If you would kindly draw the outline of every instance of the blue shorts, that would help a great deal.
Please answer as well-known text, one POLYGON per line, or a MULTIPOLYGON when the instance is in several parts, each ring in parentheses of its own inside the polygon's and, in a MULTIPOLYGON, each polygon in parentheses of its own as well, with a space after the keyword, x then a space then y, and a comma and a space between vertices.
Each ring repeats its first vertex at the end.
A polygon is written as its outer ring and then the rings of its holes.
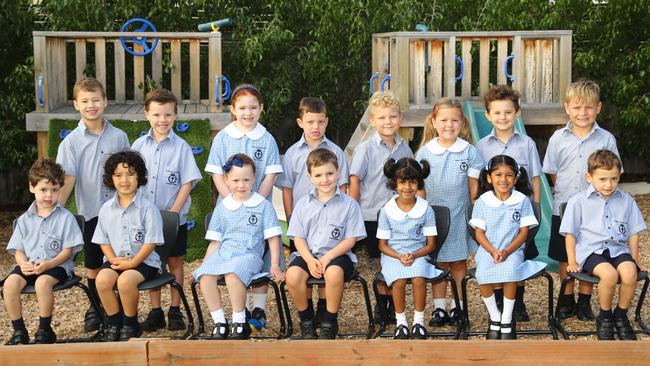
MULTIPOLYGON (((611 264, 615 269, 622 263, 628 261, 637 264, 629 253, 624 253, 612 258, 610 255, 609 249, 607 249, 601 254, 593 253, 587 257, 582 267, 582 271, 591 275, 595 267, 601 263, 607 262, 611 264)), ((638 265, 636 270, 639 271, 638 265)))

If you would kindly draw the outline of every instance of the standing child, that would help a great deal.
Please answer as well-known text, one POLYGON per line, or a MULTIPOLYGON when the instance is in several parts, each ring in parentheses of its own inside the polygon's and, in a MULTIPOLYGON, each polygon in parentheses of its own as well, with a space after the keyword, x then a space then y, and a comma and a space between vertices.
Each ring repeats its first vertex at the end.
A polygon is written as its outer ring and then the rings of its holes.
MULTIPOLYGON (((97 224, 97 216, 102 205, 114 195, 114 191, 102 183, 102 173, 106 159, 112 154, 129 148, 128 136, 121 130, 116 128, 104 118, 104 111, 108 103, 104 89, 100 82, 92 78, 83 78, 76 82, 73 89, 73 102, 75 109, 79 111, 81 119, 77 127, 66 136, 59 146, 56 160, 63 168, 66 174, 65 183, 61 188, 59 199, 60 205, 65 205, 74 188, 77 213, 85 217, 84 234, 84 263, 87 270, 88 286, 92 296, 99 303, 95 280, 102 264, 102 253, 99 247, 91 241, 97 224)), ((88 332, 100 329, 100 316, 90 305, 86 312, 84 330, 88 332)))
MULTIPOLYGON (((282 173, 282 167, 276 142, 272 135, 258 122, 263 108, 263 99, 260 92, 254 85, 244 84, 239 86, 233 91, 229 108, 234 121, 217 134, 212 143, 205 171, 212 175, 212 179, 218 191, 220 198, 223 199, 231 193, 230 188, 225 183, 222 167, 230 156, 239 153, 245 154, 254 159, 256 175, 251 190, 270 200, 277 173, 282 173)), ((267 297, 268 286, 265 284, 253 289, 253 302, 252 306, 255 313, 251 320, 252 325, 263 326, 266 322, 265 308, 267 297)), ((269 254, 266 250, 264 271, 269 272, 271 263, 269 254)), ((284 252, 281 251, 280 265, 284 268, 284 252)))
MULTIPOLYGON (((407 142, 402 139, 398 133, 402 120, 402 114, 399 101, 391 91, 374 93, 369 102, 369 120, 375 131, 371 138, 361 143, 355 148, 350 171, 350 189, 349 193, 361 206, 367 237, 359 241, 359 246, 365 246, 368 256, 373 260, 379 258, 381 254, 378 248, 377 234, 377 214, 386 202, 394 196, 395 191, 387 186, 387 180, 383 170, 384 165, 388 159, 398 160, 413 156, 407 142)), ((382 322, 382 309, 387 309, 392 315, 394 308, 388 287, 382 282, 378 288, 380 303, 375 305, 375 322, 382 322)), ((377 266, 381 272, 381 265, 378 261, 377 266)))
POLYGON ((490 319, 486 339, 516 339, 516 326, 512 316, 517 283, 542 270, 546 265, 545 263, 524 259, 524 248, 529 228, 538 225, 529 199, 530 191, 526 170, 520 167, 512 157, 505 155, 497 155, 489 161, 487 167, 481 171, 480 179, 479 198, 475 203, 470 224, 475 229, 476 239, 480 246, 475 257, 477 266, 476 275, 481 295, 489 313, 490 319), (494 284, 502 285, 504 294, 503 303, 503 312, 499 311, 493 291, 494 284))
POLYGON ((104 254, 104 262, 97 276, 97 289, 108 320, 108 325, 104 335, 106 341, 123 341, 140 336, 142 331, 137 319, 139 291, 138 285, 157 276, 161 271, 161 263, 159 255, 155 251, 155 247, 164 244, 163 225, 160 211, 153 202, 143 196, 137 189, 147 184, 147 169, 144 161, 138 152, 127 150, 111 155, 107 160, 104 168, 103 181, 106 186, 118 192, 100 208, 98 224, 92 239, 101 249, 104 254), (115 294, 116 286, 120 297, 115 294))
POLYGON ((199 281, 214 323, 212 338, 224 339, 228 336, 232 339, 247 339, 251 333, 251 328, 246 322, 245 304, 246 300, 246 289, 254 277, 263 271, 263 257, 265 250, 265 238, 269 241, 271 260, 270 272, 276 281, 285 280, 280 265, 280 256, 281 246, 280 241, 281 229, 274 209, 271 203, 259 194, 252 191, 256 168, 252 159, 244 154, 235 154, 227 160, 222 169, 224 176, 224 182, 232 193, 225 197, 216 207, 211 218, 206 238, 211 241, 201 266, 193 272, 193 277, 199 281), (232 328, 228 330, 219 289, 216 283, 222 276, 225 280, 232 305, 232 328))
POLYGON ((53 287, 60 282, 65 282, 70 276, 74 268, 73 255, 82 249, 83 238, 75 217, 58 203, 58 196, 65 176, 61 166, 48 159, 39 159, 31 167, 28 174, 30 192, 34 194, 35 200, 24 214, 19 217, 7 247, 9 254, 15 257, 16 265, 13 270, 3 281, 2 286, 3 296, 7 313, 11 321, 14 332, 7 345, 25 344, 29 343, 29 336, 22 317, 21 292, 26 285, 35 285, 38 304, 39 326, 35 336, 35 344, 56 343, 56 335, 51 326, 51 322, 54 305, 53 287))
MULTIPOLYGON (((587 170, 587 158, 595 151, 601 149, 607 149, 618 155, 615 138, 612 134, 598 126, 596 119, 602 105, 599 99, 599 87, 594 81, 582 80, 570 84, 566 91, 565 110, 570 120, 565 127, 554 132, 549 141, 542 169, 549 177, 554 186, 553 190, 554 196, 552 221, 548 252, 549 257, 559 262, 560 282, 566 277, 568 260, 564 238, 559 231, 561 221, 560 216, 560 206, 575 194, 586 189, 589 184, 584 177, 587 170)), ((592 285, 585 283, 580 283, 577 307, 574 296, 574 286, 573 281, 564 290, 563 294, 558 298, 557 313, 559 318, 563 319, 576 315, 581 320, 593 320, 594 318, 590 303, 592 290, 592 285)))
MULTIPOLYGON (((494 126, 490 134, 479 141, 477 145, 483 161, 489 161, 492 157, 501 154, 510 156, 517 161, 518 165, 526 170, 532 187, 532 202, 540 203, 541 188, 541 163, 535 142, 531 138, 516 131, 514 125, 521 112, 519 102, 520 94, 507 85, 500 85, 491 88, 484 97, 485 110, 485 116, 494 126)), ((516 321, 521 322, 530 321, 524 301, 525 283, 518 283, 515 300, 514 317, 516 321)), ((525 245, 525 259, 534 259, 539 253, 532 237, 525 245)), ((503 301, 503 290, 495 288, 495 296, 501 309, 503 301)))
MULTIPOLYGON (((461 104, 455 100, 441 97, 435 104, 432 111, 425 121, 423 138, 416 159, 429 161, 432 173, 425 181, 426 197, 430 205, 441 205, 449 208, 451 217, 449 233, 444 246, 438 254, 437 263, 438 268, 449 269, 458 287, 467 273, 467 257, 476 251, 476 244, 469 239, 465 222, 465 214, 467 205, 476 198, 479 174, 483 164, 479 151, 468 142, 471 138, 469 130, 469 124, 463 113, 461 104)), ((449 316, 446 310, 446 295, 447 281, 442 281, 433 285, 434 309, 429 325, 439 327, 448 323, 453 326, 458 322, 463 302, 462 298, 459 305, 452 301, 449 316)), ((459 287, 458 294, 462 292, 459 287)))
POLYGON ((424 179, 430 174, 430 167, 425 159, 421 164, 410 158, 403 158, 398 161, 390 159, 385 163, 384 170, 388 187, 397 192, 398 196, 389 200, 380 211, 377 234, 381 256, 381 270, 387 285, 391 287, 397 326, 394 339, 426 339, 427 332, 424 322, 424 312, 426 300, 426 279, 435 277, 442 273, 425 259, 435 248, 435 236, 437 232, 434 212, 425 199, 416 196, 418 189, 424 189, 424 179), (412 283, 415 309, 412 328, 409 333, 405 311, 405 288, 409 278, 412 283))
POLYGON ((647 270, 639 264, 639 234, 647 230, 642 214, 633 198, 617 188, 621 172, 621 161, 617 155, 607 150, 598 150, 589 156, 586 178, 590 184, 588 188, 569 199, 560 228, 560 233, 566 237, 566 247, 568 259, 567 272, 582 271, 599 277, 598 292, 600 311, 596 323, 597 338, 601 340, 614 340, 614 327, 621 340, 637 340, 636 335, 628 320, 627 311, 635 294, 638 269, 647 270), (618 302, 616 309, 612 313, 612 303, 617 283, 620 279, 618 302))
MULTIPOLYGON (((191 203, 190 192, 201 178, 201 174, 196 164, 190 145, 172 131, 177 111, 177 98, 167 89, 157 89, 148 93, 145 103, 145 115, 151 126, 149 131, 134 142, 132 148, 141 153, 145 160, 149 174, 148 183, 140 188, 141 194, 154 203, 161 210, 168 210, 179 214, 180 224, 177 240, 168 257, 169 272, 175 276, 176 282, 182 286, 184 277, 183 258, 186 252, 188 231, 187 218, 191 203)), ((161 306, 161 289, 149 291, 149 296, 152 308, 142 326, 144 331, 153 331, 165 327, 165 318, 161 306)), ((180 296, 175 289, 171 289, 171 302, 168 314, 169 330, 180 330, 186 328, 180 310, 180 296)))
POLYGON ((320 339, 334 339, 339 331, 337 317, 342 297, 345 279, 349 279, 353 274, 356 257, 351 251, 356 241, 366 236, 359 204, 337 188, 339 173, 337 156, 328 149, 318 148, 310 153, 307 160, 307 171, 314 188, 307 196, 303 196, 297 203, 286 235, 294 240, 297 252, 292 252, 286 274, 286 282, 292 299, 300 314, 302 338, 311 339, 316 337, 313 319, 314 315, 313 308, 307 306, 307 280, 311 277, 325 279, 325 289, 327 301, 320 332, 320 339))

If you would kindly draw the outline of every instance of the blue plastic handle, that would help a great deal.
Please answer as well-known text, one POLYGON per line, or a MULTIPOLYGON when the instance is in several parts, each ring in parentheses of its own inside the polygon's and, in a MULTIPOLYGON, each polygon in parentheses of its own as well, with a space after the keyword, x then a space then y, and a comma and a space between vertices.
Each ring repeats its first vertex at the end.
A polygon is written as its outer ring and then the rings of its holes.
MULTIPOLYGON (((150 48, 147 42, 147 37, 120 37, 120 42, 125 51, 135 56, 144 56, 154 51, 153 50, 157 47, 160 38, 155 38, 150 48), (144 50, 143 52, 138 52, 129 48, 126 44, 126 40, 129 40, 142 46, 144 50)), ((157 30, 153 24, 147 20, 143 18, 133 18, 126 22, 121 28, 120 32, 126 32, 129 25, 133 23, 139 22, 143 24, 140 28, 136 29, 135 32, 146 32, 149 28, 153 32, 157 32, 157 30)))
POLYGON ((424 24, 417 23, 415 27, 417 31, 424 32, 428 32, 429 30, 429 28, 424 24))
POLYGON ((186 224, 187 224, 187 230, 189 231, 193 229, 196 225, 196 221, 194 220, 188 220, 186 224))
POLYGON ((372 97, 372 95, 374 91, 374 80, 378 78, 379 76, 379 72, 376 72, 372 74, 369 80, 369 93, 372 97))
POLYGON ((59 132, 59 137, 62 139, 64 139, 71 131, 72 130, 61 129, 59 132))
POLYGON ((386 82, 392 80, 391 75, 386 75, 382 80, 380 86, 380 91, 382 91, 382 93, 385 89, 385 84, 386 82))
POLYGON ((223 95, 222 93, 222 97, 224 101, 229 99, 230 98, 231 88, 231 84, 228 78, 224 75, 223 74, 221 78, 225 85, 223 95))
POLYGON ((462 79, 464 74, 464 64, 462 59, 457 55, 455 57, 456 62, 459 63, 460 67, 460 74, 454 78, 456 79, 454 80, 458 81, 462 79))
POLYGON ((219 96, 221 95, 223 101, 227 101, 230 97, 231 89, 231 84, 228 78, 223 74, 220 78, 218 74, 215 74, 215 105, 220 106, 219 96), (220 92, 221 88, 221 82, 225 83, 224 84, 224 89, 223 93, 220 92))
POLYGON ((43 91, 43 79, 44 79, 42 75, 39 75, 37 79, 38 79, 38 100, 40 108, 43 108, 44 106, 43 91))
POLYGON ((202 153, 203 153, 204 150, 202 146, 200 145, 198 145, 191 148, 192 152, 194 155, 198 155, 202 153))
POLYGON ((149 132, 147 131, 140 131, 139 136, 140 137, 141 137, 147 134, 149 132))
POLYGON ((182 133, 186 132, 189 128, 190 124, 187 122, 176 123, 176 128, 177 132, 182 133))
POLYGON ((509 73, 508 70, 508 66, 509 62, 511 63, 515 56, 514 57, 514 53, 512 53, 505 59, 504 64, 504 73, 507 78, 511 81, 514 81, 515 78, 514 75, 509 73))

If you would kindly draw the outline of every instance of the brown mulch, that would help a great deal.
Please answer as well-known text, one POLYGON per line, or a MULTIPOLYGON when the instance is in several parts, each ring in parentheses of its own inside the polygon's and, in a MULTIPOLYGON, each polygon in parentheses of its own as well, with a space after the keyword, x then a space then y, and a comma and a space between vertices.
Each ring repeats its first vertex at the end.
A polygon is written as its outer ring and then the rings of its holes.
MULTIPOLYGON (((55 311, 52 324, 59 338, 82 337, 91 335, 82 331, 84 312, 88 305, 84 294, 78 288, 72 290, 55 293, 55 311)), ((339 318, 341 332, 365 332, 367 328, 367 319, 362 290, 359 285, 351 283, 344 294, 343 303, 339 318)), ((531 322, 518 324, 518 329, 544 329, 546 322, 546 280, 538 279, 527 284, 526 302, 531 318, 531 322)), ((473 330, 482 331, 487 321, 487 312, 480 298, 475 281, 469 281, 468 290, 470 317, 473 330)), ((23 300, 23 315, 30 333, 34 333, 38 325, 38 316, 36 298, 32 295, 24 295, 23 300)), ((268 326, 260 335, 275 336, 279 325, 274 295, 269 290, 269 299, 267 307, 268 326)), ((11 234, 11 221, 18 216, 20 211, 2 211, 0 215, 0 245, 6 246, 11 234)), ((0 341, 8 339, 11 334, 11 325, 4 307, 0 306, 0 341)), ((359 272, 371 285, 375 271, 361 250, 359 272)), ((647 233, 641 236, 640 255, 643 264, 650 267, 650 239, 647 233)), ((562 322, 568 330, 592 330, 595 324, 571 319, 562 322)), ((643 213, 647 224, 650 218, 650 194, 635 196, 636 200, 643 213)), ((14 265, 13 258, 9 257, 5 250, 0 250, 0 274, 7 274, 14 265)), ((139 319, 143 321, 149 309, 148 295, 144 294, 140 298, 139 319)), ((144 333, 148 337, 167 337, 174 334, 179 335, 183 332, 160 331, 152 333, 144 333)), ((191 271, 199 266, 200 260, 185 264, 186 282, 191 271)), ((299 332, 297 312, 290 303, 291 314, 294 324, 294 333, 299 332)), ((205 303, 201 300, 203 313, 207 323, 206 331, 211 330, 208 312, 205 303)), ((227 317, 231 316, 227 292, 222 288, 227 317)), ((407 317, 412 317, 412 297, 407 293, 407 317)), ((554 286, 554 302, 557 297, 559 278, 557 274, 553 272, 554 286)), ((186 284, 186 293, 197 322, 189 285, 186 284)), ((645 306, 642 313, 643 318, 650 322, 650 306, 645 306)), ((165 290, 163 294, 163 308, 169 305, 169 291, 165 290)), ((76 273, 85 278, 85 269, 81 266, 77 266, 76 273)), ((629 316, 633 319, 637 299, 635 297, 629 316)), ((580 340, 595 340, 595 336, 575 337, 580 340)), ((551 339, 551 336, 520 337, 520 338, 551 339)), ((429 300, 425 313, 430 314, 433 309, 429 300)), ((592 308, 597 312, 597 299, 593 299, 592 308)), ((637 289, 637 296, 641 289, 640 284, 637 289)), ((642 334, 641 339, 650 339, 642 334)), ((593 292, 597 298, 597 287, 593 292)), ((374 299, 370 288, 373 307, 374 299)))

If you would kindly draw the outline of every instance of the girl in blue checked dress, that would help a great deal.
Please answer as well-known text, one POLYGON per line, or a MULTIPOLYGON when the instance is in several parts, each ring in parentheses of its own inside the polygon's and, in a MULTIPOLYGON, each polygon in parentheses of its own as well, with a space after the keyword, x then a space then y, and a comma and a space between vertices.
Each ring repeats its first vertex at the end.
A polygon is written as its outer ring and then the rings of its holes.
POLYGON ((208 305, 214 323, 212 338, 225 339, 228 335, 232 339, 247 339, 251 333, 251 328, 246 322, 245 304, 246 300, 246 289, 252 280, 258 277, 263 269, 264 261, 265 239, 268 239, 271 256, 270 273, 277 282, 285 279, 280 264, 280 239, 281 229, 274 209, 271 203, 259 194, 252 192, 252 186, 255 179, 255 165, 251 158, 243 154, 235 154, 226 161, 222 168, 225 174, 224 179, 231 193, 218 204, 213 213, 205 239, 211 240, 201 266, 193 272, 193 277, 199 281, 202 293, 208 305), (232 328, 228 329, 217 283, 220 277, 224 277, 232 305, 232 328))
POLYGON ((422 165, 412 158, 402 158, 396 163, 394 159, 389 159, 383 167, 389 189, 397 191, 398 195, 389 200, 380 211, 377 231, 378 247, 381 252, 381 271, 387 285, 392 288, 392 295, 397 323, 394 339, 424 339, 428 335, 424 323, 424 313, 426 297, 426 278, 433 278, 441 273, 427 260, 428 256, 435 248, 435 236, 437 232, 434 213, 426 200, 416 196, 417 190, 424 188, 424 179, 431 173, 428 161, 422 161, 422 165), (412 282, 415 310, 412 328, 409 333, 405 312, 405 287, 409 278, 412 282))
POLYGON ((531 191, 526 170, 519 167, 514 159, 506 155, 497 155, 492 158, 481 172, 479 190, 480 196, 474 205, 470 225, 475 229, 476 239, 480 246, 475 257, 477 266, 476 275, 481 295, 489 313, 490 319, 486 337, 490 339, 516 339, 516 329, 512 317, 515 300, 517 281, 521 281, 542 270, 547 264, 538 261, 524 260, 524 248, 529 228, 538 225, 529 198, 531 191), (504 293, 503 312, 499 311, 492 286, 496 284, 502 284, 504 293))

